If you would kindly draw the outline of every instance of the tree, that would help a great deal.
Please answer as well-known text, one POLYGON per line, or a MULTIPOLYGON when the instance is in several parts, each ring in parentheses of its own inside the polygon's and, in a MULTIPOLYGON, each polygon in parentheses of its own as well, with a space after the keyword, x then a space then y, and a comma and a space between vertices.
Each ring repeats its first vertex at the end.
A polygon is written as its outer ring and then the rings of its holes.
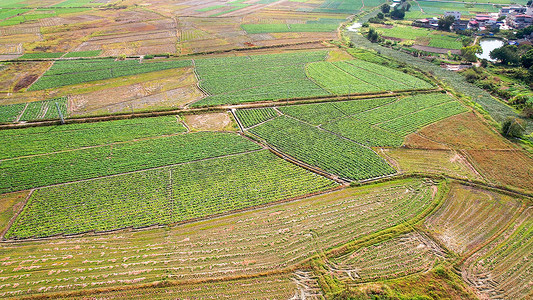
POLYGON ((411 7, 411 4, 409 2, 405 2, 407 3, 403 6, 405 7, 405 11, 409 11, 411 7))
POLYGON ((447 16, 443 18, 440 18, 438 21, 438 26, 439 30, 448 31, 450 31, 450 28, 453 23, 454 23, 455 19, 453 16, 447 16))
POLYGON ((520 62, 523 67, 529 69, 532 65, 533 67, 533 49, 529 50, 524 54, 520 57, 520 62))
POLYGON ((381 7, 381 9, 382 13, 386 14, 390 12, 390 5, 386 4, 383 4, 381 7))
POLYGON ((478 45, 473 45, 471 46, 466 46, 461 48, 461 54, 465 60, 470 61, 468 62, 473 62, 477 61, 477 57, 476 54, 478 54, 482 53, 482 48, 478 45))
POLYGON ((525 131, 525 125, 523 120, 517 118, 509 117, 503 122, 502 127, 502 133, 505 137, 514 138, 518 138, 522 137, 525 131))
POLYGON ((391 17, 395 19, 403 19, 405 16, 405 12, 404 8, 400 8, 402 9, 394 9, 390 14, 391 17))
POLYGON ((377 18, 380 19, 384 19, 384 14, 380 12, 377 14, 377 18))
POLYGON ((379 34, 374 28, 370 27, 367 37, 371 42, 378 42, 380 38, 379 34))
POLYGON ((506 45, 505 46, 495 49, 490 52, 490 57, 493 59, 499 60, 503 64, 518 64, 519 62, 519 56, 517 53, 517 46, 506 45))

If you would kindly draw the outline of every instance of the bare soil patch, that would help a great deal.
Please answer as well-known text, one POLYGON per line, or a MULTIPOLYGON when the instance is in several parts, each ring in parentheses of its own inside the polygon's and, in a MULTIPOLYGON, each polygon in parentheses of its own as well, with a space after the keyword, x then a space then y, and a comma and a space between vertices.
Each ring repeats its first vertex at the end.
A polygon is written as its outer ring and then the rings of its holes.
POLYGON ((190 128, 194 131, 221 131, 236 130, 235 124, 231 118, 228 113, 211 113, 213 114, 189 115, 184 116, 185 121, 190 128))

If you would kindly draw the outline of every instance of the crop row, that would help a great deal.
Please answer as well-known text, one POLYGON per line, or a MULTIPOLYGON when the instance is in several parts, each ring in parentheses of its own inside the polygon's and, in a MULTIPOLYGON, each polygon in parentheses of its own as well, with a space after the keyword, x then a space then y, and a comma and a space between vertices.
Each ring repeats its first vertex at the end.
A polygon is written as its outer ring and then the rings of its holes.
POLYGON ((241 109, 235 111, 236 115, 244 127, 248 128, 263 122, 271 119, 277 116, 277 112, 272 108, 259 108, 257 109, 241 109))
POLYGON ((54 152, 108 144, 113 143, 130 141, 138 139, 168 135, 185 132, 185 128, 177 120, 175 116, 164 116, 166 117, 146 118, 141 118, 93 123, 69 124, 52 127, 32 127, 14 130, 4 130, 0 131, 0 138, 4 141, 0 146, 0 159, 12 158, 30 155, 44 154, 54 152))
POLYGON ((260 149, 257 145, 235 134, 223 133, 200 132, 198 133, 163 137, 122 143, 42 155, 25 157, 3 161, 0 165, 0 193, 8 192, 97 177, 111 175, 180 163, 238 153, 260 149))
POLYGON ((265 150, 240 155, 133 173, 45 188, 35 191, 32 195, 26 208, 7 234, 7 238, 43 237, 59 234, 74 234, 89 231, 104 231, 131 226, 136 228, 157 224, 165 224, 197 218, 321 191, 336 186, 334 182, 291 164, 265 150))
POLYGON ((99 60, 62 61, 58 61, 36 82, 28 90, 40 90, 59 87, 92 81, 108 79, 117 77, 133 75, 170 69, 187 67, 191 65, 191 60, 156 62, 149 62, 140 63, 135 60, 115 61, 111 59, 97 59, 99 60))
POLYGON ((282 116, 251 129, 251 132, 264 139, 268 143, 287 154, 306 163, 316 166, 326 171, 348 179, 359 180, 391 174, 396 172, 373 151, 358 144, 347 140, 315 127, 310 126, 302 122, 285 116, 282 116))
MULTIPOLYGON (((431 187, 421 180, 410 179, 357 188, 352 188, 287 203, 182 226, 136 232, 122 232, 118 234, 24 243, 3 243, 0 247, 0 254, 4 259, 0 265, 0 296, 18 296, 48 292, 72 291, 92 287, 110 287, 136 283, 147 283, 169 279, 179 280, 219 278, 243 275, 253 275, 292 266, 324 249, 331 248, 398 224, 419 214, 432 202, 431 187)), ((261 193, 251 187, 250 193, 261 193)))

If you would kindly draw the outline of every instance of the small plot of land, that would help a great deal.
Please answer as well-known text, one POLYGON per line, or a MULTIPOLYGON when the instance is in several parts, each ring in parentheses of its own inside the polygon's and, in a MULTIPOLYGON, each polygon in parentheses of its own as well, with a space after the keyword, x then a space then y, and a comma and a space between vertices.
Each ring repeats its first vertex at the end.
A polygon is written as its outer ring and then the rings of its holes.
POLYGON ((458 184, 454 184, 443 206, 433 215, 426 220, 425 225, 435 237, 436 237, 448 248, 458 254, 465 254, 477 248, 496 234, 512 220, 516 213, 520 211, 522 204, 520 201, 513 197, 506 195, 465 186, 458 184))
POLYGON ((266 24, 244 24, 240 26, 248 33, 251 34, 267 33, 290 32, 324 32, 335 31, 341 22, 346 21, 343 19, 320 19, 315 21, 307 21, 306 23, 294 24, 272 24, 274 23, 266 24))
MULTIPOLYGON (((472 112, 468 112, 445 119, 420 129, 417 133, 418 134, 442 145, 457 149, 490 149, 494 150, 501 149, 512 149, 512 145, 492 130, 472 112)), ((420 139, 412 140, 408 135, 406 146, 414 148, 425 148, 432 145, 426 145, 420 139)))
POLYGON ((522 151, 517 149, 517 150, 498 151, 486 150, 469 150, 465 151, 475 168, 490 181, 499 185, 508 186, 514 186, 529 191, 533 190, 533 159, 522 151))
POLYGON ((418 45, 455 50, 460 49, 463 45, 460 39, 459 35, 428 29, 397 25, 391 28, 387 27, 377 27, 378 32, 381 32, 385 39, 388 37, 398 39, 414 41, 418 45))
POLYGON ((328 95, 329 93, 307 78, 304 65, 310 62, 325 60, 326 51, 316 51, 314 52, 300 52, 285 54, 255 55, 251 56, 231 57, 203 59, 195 60, 195 65, 199 78, 200 87, 211 96, 195 103, 194 106, 201 106, 269 100, 328 95))
POLYGON ((68 118, 68 106, 67 97, 26 103, 15 104, 0 106, 0 123, 6 122, 23 121, 32 121, 52 119, 59 119, 61 114, 64 118, 68 118))
POLYGON ((443 260, 445 256, 445 252, 434 242, 430 239, 418 233, 414 232, 377 244, 363 248, 352 253, 334 260, 335 264, 329 265, 333 272, 337 273, 338 277, 344 280, 349 284, 355 282, 367 282, 399 277, 430 270, 437 262, 443 260))
POLYGON ((337 186, 334 182, 309 172, 285 161, 264 149, 263 151, 192 163, 114 176, 110 177, 39 189, 34 192, 26 207, 5 236, 10 239, 53 236, 59 234, 74 234, 92 231, 105 231, 127 227, 137 228, 146 226, 168 224, 198 218, 322 191, 337 186))
POLYGON ((466 261, 462 271, 463 277, 469 284, 475 288, 480 298, 503 299, 527 299, 531 298, 531 273, 533 269, 533 211, 531 205, 514 221, 504 233, 485 247, 476 253, 466 261))
POLYGON ((455 151, 449 150, 428 150, 408 149, 399 148, 395 149, 382 149, 378 153, 388 160, 401 171, 408 172, 417 172, 426 173, 443 174, 459 178, 468 179, 482 179, 480 176, 464 157, 455 151))
POLYGON ((176 68, 182 68, 191 66, 191 60, 156 62, 146 62, 140 63, 136 60, 131 60, 117 61, 113 59, 98 59, 94 60, 74 60, 58 61, 36 82, 28 90, 40 90, 47 89, 93 81, 103 80, 113 78, 176 68))
POLYGON ((272 119, 278 115, 276 111, 272 108, 259 108, 257 109, 240 109, 235 111, 236 115, 244 127, 247 128, 251 127, 272 119))
POLYGON ((25 191, 23 192, 19 192, 4 194, 0 195, 0 234, 3 234, 8 228, 10 220, 14 217, 15 214, 19 212, 24 204, 24 200, 25 200, 29 193, 29 192, 25 191))
POLYGON ((120 143, 104 144, 86 148, 80 148, 68 151, 47 153, 35 156, 20 157, 2 161, 0 165, 0 192, 4 193, 62 183, 130 172, 152 168, 239 153, 260 149, 258 145, 236 134, 211 132, 200 132, 196 133, 161 136, 148 139, 132 140, 120 143))
POLYGON ((182 107, 191 102, 197 101, 204 96, 196 85, 196 79, 192 68, 179 68, 130 76, 126 78, 117 78, 98 82, 98 84, 90 83, 62 88, 61 93, 70 94, 69 98, 72 104, 69 108, 72 116, 111 114, 119 112, 140 112, 182 107))
MULTIPOLYGON (((126 232, 90 237, 0 244, 0 253, 3 258, 2 276, 9 278, 9 285, 0 285, 0 296, 7 297, 129 285, 148 283, 169 279, 183 282, 200 278, 222 278, 258 274, 293 267, 317 252, 334 247, 396 225, 413 218, 433 204, 434 186, 424 180, 408 179, 357 188, 350 188, 322 195, 242 213, 176 227, 135 232, 126 232)), ((253 186, 247 187, 247 193, 263 194, 253 186)), ((83 213, 88 213, 81 205, 76 208, 83 213)), ((237 161, 240 168, 245 166, 237 161)), ((301 182, 294 185, 307 185, 301 182)))
POLYGON ((183 116, 186 123, 192 131, 233 131, 236 129, 233 122, 228 113, 212 113, 210 114, 188 115, 183 116))

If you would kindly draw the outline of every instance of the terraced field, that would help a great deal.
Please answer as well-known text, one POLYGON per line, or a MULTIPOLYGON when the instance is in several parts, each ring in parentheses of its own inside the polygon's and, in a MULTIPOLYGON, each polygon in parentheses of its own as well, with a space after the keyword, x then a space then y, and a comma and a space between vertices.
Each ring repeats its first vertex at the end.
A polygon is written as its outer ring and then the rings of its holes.
POLYGON ((428 271, 437 263, 444 260, 446 255, 444 250, 429 238, 417 232, 413 232, 388 240, 384 242, 360 249, 342 257, 336 258, 330 268, 343 280, 348 284, 374 281, 400 277, 416 273, 428 271))
POLYGON ((446 247, 458 254, 465 254, 473 250, 482 245, 501 230, 523 209, 521 201, 513 197, 498 193, 486 191, 456 184, 452 186, 449 196, 441 209, 426 220, 425 225, 433 235, 437 237, 446 247))

